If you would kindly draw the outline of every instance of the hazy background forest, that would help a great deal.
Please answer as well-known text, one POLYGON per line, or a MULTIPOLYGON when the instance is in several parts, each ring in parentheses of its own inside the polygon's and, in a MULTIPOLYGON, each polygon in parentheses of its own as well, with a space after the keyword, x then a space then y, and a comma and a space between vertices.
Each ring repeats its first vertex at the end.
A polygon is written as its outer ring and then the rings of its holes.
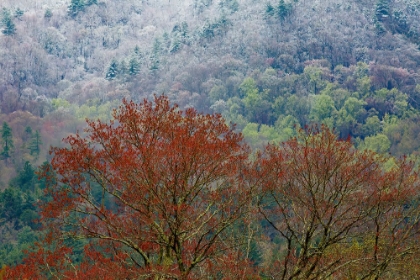
POLYGON ((220 112, 227 120, 237 124, 237 128, 254 149, 269 141, 282 142, 295 135, 296 129, 312 123, 325 124, 335 130, 341 138, 351 137, 356 147, 400 156, 405 154, 415 159, 420 152, 420 2, 416 0, 270 0, 265 1, 243 0, 32 0, 2 0, 0 4, 0 122, 1 126, 0 197, 0 265, 17 263, 22 258, 20 250, 36 239, 34 219, 37 215, 33 204, 41 195, 42 183, 37 181, 34 171, 49 158, 48 152, 50 145, 59 146, 62 138, 84 128, 86 119, 111 119, 111 109, 120 105, 123 98, 139 101, 163 93, 182 108, 193 107, 204 113, 220 112))

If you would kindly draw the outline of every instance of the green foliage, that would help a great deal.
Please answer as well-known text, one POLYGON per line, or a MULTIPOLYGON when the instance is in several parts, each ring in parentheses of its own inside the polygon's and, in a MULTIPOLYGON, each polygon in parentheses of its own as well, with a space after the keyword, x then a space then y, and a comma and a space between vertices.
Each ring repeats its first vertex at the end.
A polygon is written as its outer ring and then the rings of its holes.
POLYGON ((153 71, 158 70, 160 65, 160 58, 162 50, 162 45, 161 41, 157 38, 155 38, 152 49, 152 54, 151 52, 150 60, 151 64, 149 69, 153 71))
POLYGON ((71 2, 68 7, 68 14, 70 17, 75 18, 78 14, 80 12, 84 11, 85 7, 86 4, 85 4, 84 0, 71 0, 71 2))
POLYGON ((61 98, 55 98, 51 100, 51 105, 53 106, 54 110, 56 110, 60 108, 66 108, 70 107, 70 103, 66 100, 61 98))
POLYGON ((86 9, 84 8, 87 7, 91 5, 97 4, 97 0, 71 0, 71 2, 68 6, 68 15, 73 18, 74 18, 80 13, 78 12, 82 12, 86 9))
POLYGON ((283 21, 289 16, 291 12, 293 7, 291 3, 287 3, 283 0, 280 0, 278 5, 277 8, 277 15, 280 20, 283 21))
POLYGON ((265 12, 266 16, 270 17, 274 16, 275 12, 275 8, 274 7, 271 3, 267 3, 266 6, 266 10, 265 12))
POLYGON ((200 34, 199 32, 201 38, 209 39, 213 38, 218 35, 221 35, 226 34, 227 30, 232 24, 232 22, 223 14, 220 18, 213 22, 207 21, 206 21, 204 25, 201 29, 200 34))
POLYGON ((243 94, 244 98, 244 103, 246 107, 247 110, 252 110, 261 100, 260 94, 255 82, 252 78, 248 77, 243 81, 239 87, 243 94))
POLYGON ((237 0, 223 0, 219 2, 219 6, 222 11, 227 10, 231 13, 237 12, 239 8, 239 2, 238 4, 237 0))
POLYGON ((204 12, 204 10, 212 4, 213 0, 194 0, 194 4, 193 6, 197 13, 199 14, 203 12, 204 12))
POLYGON ((8 243, 0 245, 0 265, 4 266, 5 265, 15 265, 20 264, 23 258, 23 248, 20 247, 11 243, 8 243))
POLYGON ((285 105, 286 103, 286 107, 284 115, 289 115, 295 117, 299 122, 300 126, 305 126, 308 122, 308 115, 310 111, 310 104, 309 99, 303 96, 291 95, 287 98, 285 105))
POLYGON ((280 136, 274 127, 269 126, 265 125, 259 125, 255 123, 248 123, 242 131, 243 134, 246 141, 254 148, 262 148, 262 145, 266 144, 267 142, 276 143, 280 142, 280 136))
POLYGON ((226 100, 227 98, 227 90, 225 86, 221 85, 217 85, 213 86, 209 93, 209 98, 212 103, 213 103, 219 100, 226 100))
POLYGON ((327 83, 326 82, 322 77, 323 69, 319 67, 315 66, 306 66, 304 70, 304 75, 305 75, 308 82, 308 86, 310 94, 311 93, 316 94, 320 91, 325 87, 327 83))
POLYGON ((254 79, 248 77, 240 84, 239 88, 242 94, 243 98, 242 100, 245 107, 247 117, 251 122, 266 123, 271 116, 271 112, 270 112, 272 104, 267 101, 269 90, 260 91, 257 87, 254 79))
POLYGON ((345 102, 343 106, 340 110, 339 112, 340 116, 344 119, 351 119, 355 121, 358 120, 356 119, 365 113, 365 111, 364 107, 367 103, 354 97, 349 97, 345 102))
POLYGON ((367 76, 363 76, 365 77, 358 78, 357 81, 357 89, 360 96, 367 96, 370 94, 371 90, 371 82, 369 77, 367 76))
POLYGON ((13 139, 12 130, 9 125, 5 122, 4 121, 1 131, 1 138, 2 150, 0 154, 0 155, 2 159, 6 159, 10 158, 13 147, 14 149, 13 139))
POLYGON ((389 0, 378 0, 378 1, 376 5, 376 15, 378 20, 382 20, 390 15, 390 13, 389 0))
POLYGON ((265 14, 267 18, 269 18, 275 16, 282 22, 287 18, 289 17, 293 10, 293 4, 288 2, 287 3, 283 0, 279 0, 279 1, 276 7, 274 7, 271 3, 267 3, 265 9, 265 14))
POLYGON ((105 102, 107 103, 100 104, 100 102, 94 103, 96 102, 92 102, 92 104, 84 104, 81 106, 77 106, 73 105, 71 109, 74 113, 77 119, 84 121, 86 118, 95 119, 108 120, 111 118, 112 110, 117 107, 118 101, 114 100, 116 101, 110 102, 105 102))
POLYGON ((30 126, 26 126, 25 128, 25 132, 28 136, 32 135, 32 128, 30 126))
POLYGON ((358 146, 359 149, 366 150, 370 150, 380 154, 388 153, 391 146, 391 143, 387 136, 383 134, 377 134, 375 135, 366 137, 358 146))
POLYGON ((185 38, 184 39, 188 37, 189 31, 189 27, 187 22, 185 21, 184 20, 181 24, 181 37, 185 38))
POLYGON ((35 189, 36 178, 34 169, 29 161, 26 161, 23 168, 18 173, 17 177, 16 177, 11 181, 10 185, 17 188, 21 189, 23 191, 30 191, 28 190, 34 191, 35 189))
POLYGON ((3 7, 1 18, 1 24, 3 27, 2 33, 9 36, 15 34, 16 30, 15 24, 14 24, 11 13, 8 9, 4 8, 3 7))
POLYGON ((120 71, 118 71, 121 76, 123 76, 128 73, 128 68, 127 64, 125 60, 122 60, 119 64, 119 68, 118 70, 120 71))
POLYGON ((286 105, 287 100, 286 98, 282 96, 278 96, 274 101, 273 105, 272 103, 272 108, 274 115, 279 116, 285 114, 287 107, 286 108, 287 104, 286 105))
POLYGON ((377 118, 379 117, 375 115, 367 118, 365 123, 363 126, 363 135, 369 136, 374 135, 375 135, 380 132, 381 128, 381 123, 379 118, 377 118))
POLYGON ((36 212, 35 203, 35 199, 32 192, 28 190, 23 191, 18 188, 12 186, 7 188, 2 192, 0 192, 0 220, 3 219, 3 222, 11 224, 13 229, 17 230, 26 225, 35 228, 37 225, 35 219, 37 219, 38 215, 36 212))
POLYGON ((336 84, 328 83, 324 90, 321 91, 321 95, 325 94, 329 96, 333 99, 335 108, 338 110, 342 108, 343 107, 345 102, 348 98, 352 96, 352 95, 348 90, 338 87, 336 84))
POLYGON ((119 72, 119 67, 118 63, 116 59, 113 59, 109 67, 105 77, 108 80, 112 80, 116 78, 118 76, 119 72))
POLYGON ((380 21, 376 20, 375 19, 374 24, 375 30, 377 35, 381 35, 385 33, 386 32, 386 28, 384 26, 380 21))
POLYGON ((1 193, 0 194, 0 206, 1 212, 0 217, 4 218, 8 221, 10 221, 19 217, 23 211, 22 206, 23 206, 23 202, 22 193, 18 190, 14 188, 7 188, 1 193))
POLYGON ((349 97, 344 103, 343 107, 338 111, 336 120, 335 124, 337 129, 339 132, 341 137, 346 138, 351 134, 352 134, 357 127, 358 122, 363 121, 363 119, 367 113, 364 107, 367 103, 354 97, 349 97))
POLYGON ((93 5, 97 5, 98 4, 97 0, 87 0, 86 5, 88 6, 93 5))
POLYGON ((39 229, 38 221, 39 217, 36 206, 37 197, 34 192, 36 181, 35 170, 29 162, 26 162, 23 168, 19 171, 17 176, 10 181, 10 187, 0 192, 0 266, 5 265, 15 265, 20 264, 24 256, 24 251, 32 249, 31 247, 38 238, 39 232, 35 231, 39 229))
POLYGON ((134 53, 139 56, 141 55, 141 51, 139 46, 137 44, 134 49, 134 53))
MULTIPOLYGON (((5 242, 2 244, 0 244, 0 266, 5 265, 13 266, 21 263, 24 256, 25 256, 24 252, 30 250, 31 248, 38 239, 39 232, 34 231, 30 226, 25 226, 18 231, 17 232, 17 240, 14 242, 5 242)), ((0 277, 1 280, 1 274, 0 277)))
POLYGON ((323 123, 327 124, 331 127, 332 123, 330 124, 332 118, 336 111, 336 108, 335 108, 333 99, 329 96, 324 94, 319 95, 313 96, 314 101, 309 115, 310 119, 320 124, 323 123))
POLYGON ((45 11, 44 16, 44 18, 51 18, 53 15, 53 13, 51 9, 49 8, 48 7, 45 11))
POLYGON ((211 38, 215 36, 215 28, 216 26, 207 22, 206 22, 202 29, 202 31, 200 33, 203 38, 211 38))
POLYGON ((133 57, 129 60, 128 71, 129 75, 133 76, 137 75, 140 71, 140 64, 137 58, 133 57))
POLYGON ((36 155, 36 157, 38 157, 40 152, 40 148, 42 144, 41 136, 38 130, 36 130, 31 139, 29 143, 28 149, 30 150, 30 154, 32 155, 36 155))
POLYGON ((276 131, 277 131, 280 137, 280 142, 283 142, 288 140, 292 137, 296 136, 298 131, 300 127, 299 125, 299 121, 294 117, 290 115, 285 116, 281 115, 278 119, 275 124, 276 131))
POLYGON ((409 35, 408 33, 410 29, 410 27, 407 21, 407 16, 403 11, 399 10, 393 12, 393 20, 395 23, 395 28, 398 33, 409 35))
POLYGON ((37 239, 37 237, 35 233, 30 227, 26 226, 22 228, 18 235, 18 243, 21 244, 33 244, 37 239))
POLYGON ((170 53, 176 53, 181 47, 181 43, 178 37, 175 37, 172 42, 170 48, 170 53))
POLYGON ((18 18, 22 17, 24 13, 24 11, 19 8, 18 7, 15 11, 15 17, 18 18))

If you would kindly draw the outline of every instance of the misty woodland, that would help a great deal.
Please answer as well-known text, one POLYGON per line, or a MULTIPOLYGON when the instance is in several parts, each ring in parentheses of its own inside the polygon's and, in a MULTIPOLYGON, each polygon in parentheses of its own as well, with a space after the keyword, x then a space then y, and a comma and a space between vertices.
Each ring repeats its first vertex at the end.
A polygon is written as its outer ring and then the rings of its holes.
POLYGON ((0 279, 263 279, 420 279, 420 233, 420 1, 413 0, 111 0, 1 0, 0 5, 0 279))

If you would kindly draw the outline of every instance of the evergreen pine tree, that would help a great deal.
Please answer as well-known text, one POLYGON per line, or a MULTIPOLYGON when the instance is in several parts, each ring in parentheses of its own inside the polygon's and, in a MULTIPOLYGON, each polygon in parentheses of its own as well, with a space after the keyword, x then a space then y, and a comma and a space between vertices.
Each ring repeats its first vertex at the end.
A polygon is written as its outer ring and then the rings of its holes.
POLYGON ((87 0, 86 5, 86 6, 97 5, 97 0, 87 0))
POLYGON ((181 35, 185 40, 188 36, 189 31, 188 28, 188 23, 184 21, 181 24, 181 35))
POLYGON ((6 159, 10 158, 12 149, 14 148, 13 141, 12 130, 9 125, 5 122, 4 121, 1 132, 1 136, 2 150, 0 154, 2 158, 2 159, 6 159))
POLYGON ((376 5, 376 15, 378 19, 379 20, 380 20, 384 17, 388 17, 390 15, 389 0, 379 0, 376 5))
POLYGON ((16 18, 20 18, 22 15, 23 17, 24 11, 19 8, 18 7, 15 11, 15 16, 16 18))
POLYGON ((40 147, 42 144, 41 136, 38 130, 36 130, 32 137, 31 141, 30 141, 28 149, 30 150, 30 154, 32 155, 35 154, 38 158, 40 151, 40 147))
POLYGON ((280 19, 281 20, 283 21, 290 13, 292 8, 290 3, 285 3, 285 1, 284 0, 280 0, 277 9, 277 14, 280 19))
POLYGON ((128 68, 129 75, 133 76, 138 74, 140 70, 140 65, 138 61, 135 57, 132 57, 129 62, 129 70, 128 68))
POLYGON ((151 62, 151 65, 150 70, 157 70, 159 69, 160 59, 159 61, 162 45, 161 47, 161 42, 157 39, 155 39, 153 46, 152 53, 150 58, 151 62))
POLYGON ((180 49, 181 45, 179 38, 176 36, 173 40, 171 45, 170 48, 170 52, 173 53, 177 52, 180 49))
POLYGON ((8 35, 14 35, 16 31, 16 28, 14 22, 13 24, 12 16, 9 10, 5 8, 3 8, 1 22, 4 29, 2 31, 3 34, 8 35))
POLYGON ((24 140, 26 141, 32 137, 32 128, 29 126, 28 125, 25 129, 25 135, 24 140))
POLYGON ((72 18, 76 17, 79 12, 84 10, 85 4, 84 0, 71 0, 71 2, 68 7, 68 13, 72 18))
POLYGON ((127 64, 125 60, 122 60, 119 65, 118 73, 121 75, 124 75, 128 73, 128 68, 127 64))
POLYGON ((138 45, 136 45, 134 49, 134 53, 137 55, 140 55, 141 53, 140 49, 138 45))
POLYGON ((53 15, 52 10, 48 8, 47 8, 44 14, 44 18, 51 18, 53 15))
POLYGON ((275 10, 275 9, 272 5, 271 3, 267 3, 266 6, 266 12, 265 12, 267 16, 272 17, 270 16, 274 16, 275 10))
POLYGON ((18 188, 24 191, 31 190, 35 189, 34 188, 34 182, 36 177, 34 168, 32 166, 29 161, 26 161, 23 168, 19 171, 17 176, 10 181, 10 186, 18 188))
POLYGON ((117 63, 116 59, 114 59, 112 60, 105 77, 108 80, 112 80, 116 78, 119 72, 118 65, 118 61, 117 63))
POLYGON ((168 33, 166 32, 164 32, 162 36, 163 37, 162 52, 164 53, 169 51, 170 49, 171 44, 171 40, 168 33))

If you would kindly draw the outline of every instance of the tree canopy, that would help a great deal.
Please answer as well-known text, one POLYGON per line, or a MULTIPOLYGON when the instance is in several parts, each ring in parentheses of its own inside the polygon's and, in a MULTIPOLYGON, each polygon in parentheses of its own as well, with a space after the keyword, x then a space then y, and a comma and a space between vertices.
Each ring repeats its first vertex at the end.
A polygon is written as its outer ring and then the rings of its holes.
MULTIPOLYGON (((126 101, 114 114, 114 119, 109 123, 89 121, 86 138, 78 134, 65 138, 69 148, 55 148, 51 151, 53 155, 51 164, 56 174, 54 182, 48 186, 47 192, 53 199, 41 207, 44 221, 49 229, 51 238, 46 241, 53 250, 49 252, 43 249, 37 254, 54 256, 53 262, 36 255, 18 270, 21 277, 35 276, 44 277, 50 273, 45 267, 54 268, 54 274, 75 277, 86 277, 99 274, 105 277, 119 278, 124 277, 150 277, 201 278, 211 274, 226 256, 235 256, 238 242, 225 234, 247 212, 253 187, 246 183, 241 175, 246 166, 248 152, 241 135, 234 132, 220 115, 201 115, 191 108, 184 112, 171 105, 166 97, 155 97, 154 102, 145 101, 140 105, 126 101), (85 258, 75 271, 69 259, 70 249, 60 241, 68 238, 93 240, 85 249, 85 258)), ((230 260, 234 269, 237 256, 230 260)))
MULTIPOLYGON (((170 279, 328 279, 332 277, 358 279, 394 279, 401 276, 410 277, 420 271, 415 260, 419 256, 420 210, 418 206, 420 181, 414 165, 405 158, 399 159, 384 156, 369 150, 356 150, 349 140, 341 140, 325 125, 299 131, 295 137, 280 144, 271 144, 255 154, 244 144, 242 135, 234 131, 220 115, 202 115, 192 108, 182 111, 164 96, 155 97, 154 102, 146 100, 139 104, 127 100, 115 111, 110 122, 88 121, 84 134, 75 134, 65 138, 66 148, 53 148, 51 164, 44 164, 41 175, 45 180, 45 198, 40 204, 44 238, 21 264, 6 270, 6 278, 61 278, 84 279, 89 278, 114 279, 119 278, 170 279)), ((18 178, 31 181, 33 172, 28 162, 18 178)), ((9 191, 2 196, 5 203, 18 196, 9 191)), ((12 216, 20 215, 9 211, 12 216)))

